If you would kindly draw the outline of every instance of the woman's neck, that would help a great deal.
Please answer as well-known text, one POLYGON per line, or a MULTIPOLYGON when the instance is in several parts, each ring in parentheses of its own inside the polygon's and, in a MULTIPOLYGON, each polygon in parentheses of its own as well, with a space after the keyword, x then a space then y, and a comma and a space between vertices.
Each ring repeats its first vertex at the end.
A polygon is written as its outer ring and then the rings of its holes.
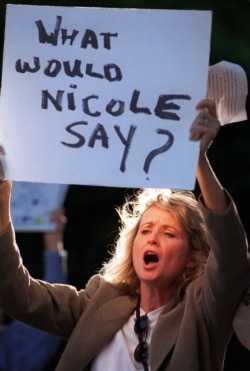
POLYGON ((140 307, 147 313, 159 308, 163 306, 170 300, 173 298, 173 291, 171 290, 164 291, 162 290, 157 290, 154 288, 149 287, 142 284, 141 285, 141 290, 140 307))

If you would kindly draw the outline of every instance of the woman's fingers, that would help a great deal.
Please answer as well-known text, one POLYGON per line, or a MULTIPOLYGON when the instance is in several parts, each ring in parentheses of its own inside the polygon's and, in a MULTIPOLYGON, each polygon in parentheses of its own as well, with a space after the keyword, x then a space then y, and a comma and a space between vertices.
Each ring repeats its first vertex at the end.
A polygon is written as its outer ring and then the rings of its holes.
POLYGON ((199 112, 190 128, 190 140, 200 140, 200 151, 205 152, 209 147, 213 141, 217 134, 220 129, 220 123, 217 117, 215 104, 212 100, 204 99, 198 103, 196 107, 199 111, 199 112))
POLYGON ((2 146, 0 146, 0 181, 4 179, 4 170, 2 162, 2 159, 1 159, 4 155, 4 151, 2 146))
POLYGON ((196 107, 198 110, 203 109, 207 111, 209 113, 216 117, 217 117, 216 105, 214 101, 209 99, 204 99, 200 101, 199 101, 196 107))

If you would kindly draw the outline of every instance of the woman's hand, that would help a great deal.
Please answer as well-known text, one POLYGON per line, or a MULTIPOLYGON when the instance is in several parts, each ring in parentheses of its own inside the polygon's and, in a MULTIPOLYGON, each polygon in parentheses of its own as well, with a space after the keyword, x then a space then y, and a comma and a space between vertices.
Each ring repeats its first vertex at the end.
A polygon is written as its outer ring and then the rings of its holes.
POLYGON ((1 158, 4 156, 4 152, 3 147, 0 146, 0 186, 1 184, 1 183, 4 178, 4 170, 1 158))
POLYGON ((4 172, 3 165, 1 159, 1 158, 4 154, 4 150, 0 145, 0 234, 1 234, 6 230, 9 225, 10 221, 10 205, 11 189, 12 185, 11 181, 8 181, 4 180, 4 172))
POLYGON ((190 128, 190 135, 189 139, 195 141, 200 139, 200 157, 204 156, 220 129, 220 123, 217 117, 216 108, 215 102, 211 100, 207 99, 203 99, 198 103, 196 107, 199 111, 199 112, 190 128))

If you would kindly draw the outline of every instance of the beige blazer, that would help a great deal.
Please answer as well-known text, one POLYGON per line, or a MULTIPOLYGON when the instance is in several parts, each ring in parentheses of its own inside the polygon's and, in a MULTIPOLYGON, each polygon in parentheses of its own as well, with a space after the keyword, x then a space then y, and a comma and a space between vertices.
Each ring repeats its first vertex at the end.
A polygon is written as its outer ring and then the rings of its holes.
MULTIPOLYGON (((209 257, 205 274, 188 287, 184 301, 179 303, 169 302, 160 315, 152 336, 150 347, 150 359, 151 371, 217 371, 222 370, 225 350, 232 333, 232 322, 233 314, 249 281, 249 275, 246 236, 232 201, 228 211, 224 216, 215 215, 201 206, 209 229, 212 233, 211 239, 212 249, 209 257)), ((129 296, 97 275, 91 279, 84 290, 77 291, 73 286, 51 284, 41 281, 32 279, 22 264, 19 252, 15 244, 13 231, 11 227, 0 238, 0 305, 5 312, 14 317, 36 327, 67 339, 68 343, 56 369, 58 371, 76 371, 89 370, 92 361, 104 346, 125 323, 134 310, 137 298, 129 296)))

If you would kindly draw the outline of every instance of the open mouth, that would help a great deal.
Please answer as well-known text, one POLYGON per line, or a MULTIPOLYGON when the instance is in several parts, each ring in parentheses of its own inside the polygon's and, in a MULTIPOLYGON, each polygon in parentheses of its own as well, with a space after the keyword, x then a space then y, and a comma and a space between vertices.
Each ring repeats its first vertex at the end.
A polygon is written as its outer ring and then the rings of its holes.
POLYGON ((158 257, 155 253, 151 251, 147 251, 144 255, 144 261, 146 265, 150 264, 151 263, 155 263, 159 262, 159 258, 158 257))

